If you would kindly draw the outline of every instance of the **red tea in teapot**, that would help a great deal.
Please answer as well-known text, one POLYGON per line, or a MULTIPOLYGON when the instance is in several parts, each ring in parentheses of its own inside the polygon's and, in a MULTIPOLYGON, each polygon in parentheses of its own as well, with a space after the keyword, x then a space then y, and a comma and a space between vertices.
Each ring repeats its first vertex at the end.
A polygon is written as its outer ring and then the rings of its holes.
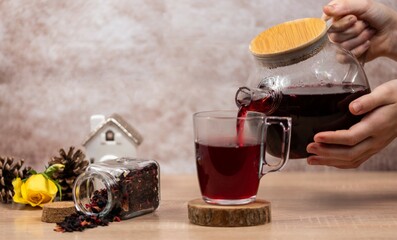
MULTIPOLYGON (((360 121, 361 116, 355 116, 351 114, 348 108, 350 102, 359 97, 370 92, 370 88, 360 85, 341 85, 326 84, 328 85, 311 85, 303 87, 291 87, 283 89, 280 104, 274 109, 271 107, 274 103, 274 99, 267 97, 260 99, 251 101, 248 105, 240 107, 239 116, 245 116, 248 111, 255 111, 262 112, 271 116, 287 116, 292 118, 292 127, 290 153, 290 158, 305 158, 309 155, 306 150, 307 145, 312 142, 315 134, 322 131, 331 131, 345 129, 360 121)), ((280 154, 282 130, 274 126, 270 126, 268 129, 267 151, 274 156, 278 156, 280 154)))

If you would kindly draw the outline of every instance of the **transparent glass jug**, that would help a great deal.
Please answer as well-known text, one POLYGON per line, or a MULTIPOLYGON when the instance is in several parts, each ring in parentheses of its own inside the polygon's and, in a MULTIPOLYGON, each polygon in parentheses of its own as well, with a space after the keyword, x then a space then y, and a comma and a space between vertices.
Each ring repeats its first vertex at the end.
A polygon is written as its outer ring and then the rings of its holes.
MULTIPOLYGON (((300 19, 275 26, 263 32, 253 39, 250 45, 250 50, 256 61, 256 69, 245 86, 239 88, 236 94, 236 103, 240 110, 240 116, 249 111, 255 111, 262 112, 270 116, 286 116, 292 118, 292 128, 290 158, 305 158, 309 155, 306 151, 307 145, 312 142, 315 134, 322 131, 330 131, 342 129, 347 129, 360 120, 361 116, 353 116, 350 112, 348 106, 351 101, 371 91, 364 71, 358 60, 349 52, 329 41, 327 34, 327 25, 322 19, 300 19)), ((279 152, 282 133, 279 129, 272 127, 268 129, 269 139, 268 141, 268 152, 273 155, 279 152)))

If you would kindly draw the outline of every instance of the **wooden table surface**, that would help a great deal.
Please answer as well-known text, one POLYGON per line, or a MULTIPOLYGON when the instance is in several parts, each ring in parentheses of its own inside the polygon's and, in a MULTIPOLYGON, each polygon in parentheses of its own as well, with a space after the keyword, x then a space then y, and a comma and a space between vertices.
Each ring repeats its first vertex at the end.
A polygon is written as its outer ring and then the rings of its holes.
POLYGON ((294 172, 284 172, 269 174, 262 178, 258 197, 271 202, 272 222, 268 224, 252 227, 227 228, 207 227, 197 226, 189 223, 187 215, 187 202, 192 199, 200 197, 198 182, 195 175, 175 176, 161 176, 161 189, 162 197, 159 209, 154 213, 124 221, 112 223, 108 226, 89 229, 83 232, 65 233, 53 232, 54 224, 40 222, 41 210, 28 207, 18 208, 14 205, 0 204, 0 239, 96 239, 228 239, 328 239, 397 239, 397 172, 354 172, 341 170, 337 172, 320 173, 294 172))

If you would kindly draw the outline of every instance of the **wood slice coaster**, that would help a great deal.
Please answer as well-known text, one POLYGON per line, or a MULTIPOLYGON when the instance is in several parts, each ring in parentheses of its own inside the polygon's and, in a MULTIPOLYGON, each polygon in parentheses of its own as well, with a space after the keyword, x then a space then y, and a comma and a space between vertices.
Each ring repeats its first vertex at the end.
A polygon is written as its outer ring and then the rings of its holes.
POLYGON ((58 202, 52 202, 44 205, 43 207, 42 216, 41 220, 44 222, 53 223, 58 223, 63 221, 65 217, 77 212, 76 211, 74 202, 70 201, 60 201, 58 202))
POLYGON ((207 204, 201 199, 195 199, 188 202, 188 217, 191 223, 204 226, 225 227, 233 227, 254 226, 269 223, 271 219, 270 202, 259 199, 252 203, 244 205, 228 206, 207 204))

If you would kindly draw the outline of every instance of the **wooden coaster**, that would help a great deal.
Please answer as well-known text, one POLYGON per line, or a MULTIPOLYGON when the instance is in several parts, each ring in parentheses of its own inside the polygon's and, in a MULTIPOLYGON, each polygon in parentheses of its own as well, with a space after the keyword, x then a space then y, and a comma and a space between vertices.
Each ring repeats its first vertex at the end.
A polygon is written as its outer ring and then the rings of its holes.
POLYGON ((249 204, 243 205, 232 206, 214 205, 205 203, 202 199, 195 199, 188 202, 188 217, 191 223, 198 225, 206 226, 223 227, 233 227, 252 226, 264 224, 269 223, 271 219, 270 202, 263 200, 258 199, 254 202, 249 204))
POLYGON ((60 201, 58 202, 52 202, 44 205, 43 207, 42 216, 41 220, 44 222, 53 223, 58 223, 63 221, 65 217, 77 212, 76 211, 74 202, 70 201, 60 201))

